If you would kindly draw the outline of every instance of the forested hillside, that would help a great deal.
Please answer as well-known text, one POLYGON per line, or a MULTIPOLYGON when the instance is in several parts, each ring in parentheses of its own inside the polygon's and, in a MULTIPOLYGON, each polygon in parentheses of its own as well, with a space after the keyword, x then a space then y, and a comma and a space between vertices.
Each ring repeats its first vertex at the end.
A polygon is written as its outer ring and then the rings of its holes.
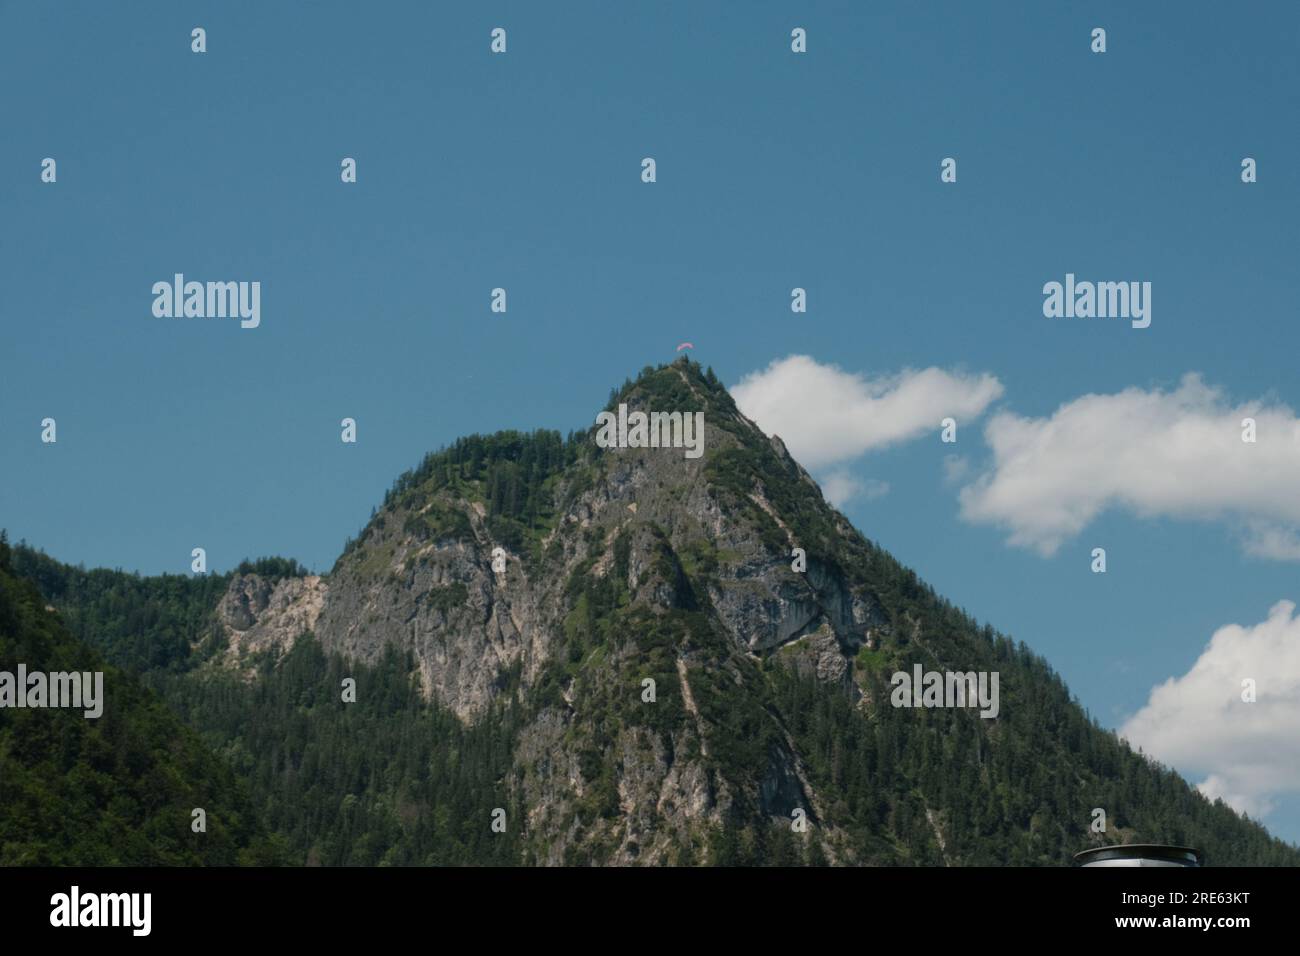
POLYGON ((1300 853, 1129 747, 1091 719, 1044 660, 942 598, 829 507, 799 464, 741 415, 712 373, 684 361, 645 373, 613 394, 609 403, 706 412, 710 428, 705 458, 595 448, 588 433, 514 432, 464 438, 401 476, 319 588, 279 588, 305 571, 283 558, 248 562, 227 575, 152 577, 69 567, 27 547, 16 550, 3 573, 3 660, 89 660, 98 652, 132 673, 172 709, 168 714, 134 680, 114 671, 115 718, 100 725, 63 715, 0 712, 6 791, 0 833, 23 834, 11 862, 103 858, 147 849, 115 850, 112 832, 146 833, 158 861, 232 862, 271 852, 249 820, 269 828, 288 864, 663 864, 1068 865, 1074 853, 1096 843, 1165 842, 1198 846, 1212 865, 1298 865, 1300 853), (995 720, 961 707, 891 707, 889 674, 915 667, 999 673, 1002 700, 995 720), (235 631, 214 612, 224 594, 263 594, 240 629, 275 614, 278 628, 253 656, 223 657, 235 631), (199 800, 236 809, 218 814, 228 837, 195 845, 175 808, 199 800), (75 808, 68 825, 31 815, 67 805, 75 808), (114 782, 87 792, 82 779, 94 771, 114 782), (1089 832, 1096 807, 1106 810, 1107 832, 1089 832), (791 571, 793 547, 807 551, 807 571, 791 571), (339 694, 345 678, 356 679, 355 703, 339 694), (807 832, 791 829, 795 811, 808 814, 807 832), (190 768, 184 778, 165 773, 175 760, 190 768), (317 622, 288 636, 284 621, 317 622), (509 823, 501 833, 489 827, 498 810, 509 823), (176 715, 203 738, 179 732, 176 715), (491 567, 503 548, 510 567, 491 567))
POLYGON ((39 708, 0 708, 0 865, 221 865, 274 863, 284 859, 278 841, 268 837, 251 808, 244 787, 231 769, 133 676, 105 663, 101 655, 72 636, 31 580, 14 575, 9 544, 0 533, 0 671, 15 673, 20 662, 31 672, 103 671, 103 709, 101 717, 89 720, 81 709, 39 708), (193 809, 206 811, 206 833, 192 832, 193 809))

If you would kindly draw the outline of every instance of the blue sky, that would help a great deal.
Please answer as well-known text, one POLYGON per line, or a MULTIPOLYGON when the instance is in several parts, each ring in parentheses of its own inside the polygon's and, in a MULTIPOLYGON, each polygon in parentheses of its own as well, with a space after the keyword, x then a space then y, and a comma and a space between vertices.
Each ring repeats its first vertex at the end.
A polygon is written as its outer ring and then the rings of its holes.
MULTIPOLYGON (((1147 706, 1153 686, 1189 674, 1219 627, 1263 625, 1277 601, 1300 601, 1300 562, 1262 557, 1243 544, 1242 516, 1214 500, 1108 504, 1052 552, 1010 543, 1007 526, 962 514, 961 482, 945 479, 944 456, 960 453, 974 477, 996 470, 983 429, 999 411, 1037 421, 1088 394, 1171 394, 1189 371, 1219 390, 1219 412, 1260 400, 1284 422, 1300 404, 1296 324, 1300 8, 1293 3, 1217 4, 863 3, 486 4, 0 3, 0 259, 4 345, 0 358, 0 525, 64 560, 151 572, 187 572, 191 547, 203 546, 218 571, 246 557, 279 552, 325 571, 397 475, 429 450, 475 430, 585 427, 614 385, 688 341, 729 385, 795 354, 874 383, 916 368, 996 377, 1003 394, 944 446, 937 429, 839 462, 837 471, 889 491, 846 500, 848 517, 951 599, 1045 655, 1096 717, 1116 728, 1147 706), (152 318, 152 284, 178 272, 192 279, 261 281, 262 325, 152 318), (1153 324, 1044 318, 1041 287, 1065 277, 1152 282, 1153 324), (489 30, 507 28, 508 53, 489 53, 489 30), (342 417, 358 420, 357 445, 338 441, 342 417), (508 289, 508 313, 489 313, 489 291, 508 289), (957 158, 958 183, 939 183, 939 161, 957 158), (1089 572, 1092 547, 1107 548, 1107 574, 1089 572), (357 158, 358 183, 340 183, 342 157, 357 158), (809 312, 790 312, 793 286, 808 289, 809 312), (40 443, 40 421, 58 420, 58 444, 40 443), (808 53, 789 51, 794 26, 808 30, 808 53), (190 52, 192 27, 206 28, 208 53, 190 52), (1258 183, 1240 182, 1244 156, 1258 160, 1258 183), (657 183, 640 182, 642 157, 657 159, 657 183), (1090 52, 1090 30, 1107 29, 1107 53, 1090 52), (42 158, 57 159, 58 182, 40 182, 42 158)), ((1298 667, 1211 753, 1152 728, 1155 752, 1198 782, 1218 773, 1278 834, 1300 840, 1300 780, 1257 765, 1225 767, 1248 734, 1294 765, 1298 667)), ((1286 502, 1256 508, 1256 531, 1286 516, 1286 502)))

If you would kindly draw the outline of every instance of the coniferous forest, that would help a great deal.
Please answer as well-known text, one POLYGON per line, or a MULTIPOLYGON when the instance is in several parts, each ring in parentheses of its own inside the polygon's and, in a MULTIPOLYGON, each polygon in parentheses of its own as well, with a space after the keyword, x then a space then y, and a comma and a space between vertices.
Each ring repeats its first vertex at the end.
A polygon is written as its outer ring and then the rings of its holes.
MULTIPOLYGON (((526 836, 492 834, 479 823, 512 769, 512 742, 528 711, 548 704, 544 692, 531 704, 507 703, 470 727, 420 695, 410 659, 390 648, 373 667, 345 661, 306 636, 281 660, 261 659, 255 680, 203 665, 221 645, 211 609, 233 575, 148 577, 66 566, 27 546, 0 549, 0 670, 22 659, 52 669, 106 667, 115 705, 100 723, 62 712, 0 711, 0 837, 4 863, 163 863, 333 865, 519 864, 534 858, 526 836), (168 820, 182 803, 207 808, 209 839, 185 841, 185 820, 168 820), (341 704, 337 690, 343 674, 358 679, 357 703, 341 704)), ((898 607, 943 615, 951 640, 974 642, 1010 688, 1033 687, 1036 693, 1005 702, 997 734, 984 734, 978 716, 961 710, 863 711, 843 692, 768 657, 761 666, 763 685, 753 700, 741 700, 725 683, 702 692, 728 721, 756 706, 779 713, 822 792, 835 794, 834 812, 863 862, 881 865, 1061 865, 1089 839, 1081 822, 1094 804, 1116 808, 1113 828, 1123 840, 1196 845, 1213 864, 1296 865, 1300 854, 1219 803, 1209 803, 1176 774, 1136 753, 1086 716, 1045 662, 986 626, 981 629, 881 553, 898 607)), ((726 865, 821 865, 829 862, 817 846, 801 846, 780 822, 738 821, 678 847, 675 862, 726 865)), ((471 474, 497 488, 491 453, 461 447, 422 466, 431 474, 471 474)), ((540 466, 507 472, 531 477, 498 508, 525 517, 549 471, 540 466)), ((886 657, 863 651, 868 697, 887 701, 886 657)), ((294 561, 263 559, 236 569, 273 578, 305 573, 294 561)), ((588 614, 625 602, 615 593, 589 593, 588 614)), ((741 765, 753 756, 740 749, 715 757, 741 765)), ((516 458, 519 445, 507 443, 500 454, 516 458)), ((416 487, 403 478, 394 493, 416 487)), ((565 453, 546 439, 558 461, 565 453)), ((512 819, 525 809, 506 805, 512 819)))

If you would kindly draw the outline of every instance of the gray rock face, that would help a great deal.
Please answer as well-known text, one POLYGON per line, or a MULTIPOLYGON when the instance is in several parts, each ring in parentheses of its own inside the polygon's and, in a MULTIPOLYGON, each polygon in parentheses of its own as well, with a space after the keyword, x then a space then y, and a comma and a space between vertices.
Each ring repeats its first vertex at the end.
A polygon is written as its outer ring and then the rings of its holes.
MULTIPOLYGON (((798 481, 802 494, 819 503, 827 527, 843 524, 778 438, 769 439, 733 409, 712 407, 705 425, 705 456, 695 460, 672 448, 611 448, 596 454, 582 483, 564 476, 554 491, 559 507, 537 555, 515 554, 493 536, 482 502, 441 490, 428 501, 396 502, 376 516, 329 576, 268 582, 251 575, 235 579, 219 610, 234 656, 251 650, 287 648, 301 633, 313 632, 326 650, 373 663, 388 645, 413 654, 426 695, 470 723, 485 718, 508 692, 524 707, 564 653, 574 603, 565 586, 579 573, 597 582, 621 574, 630 605, 658 618, 684 611, 704 614, 738 660, 754 660, 790 644, 792 660, 826 682, 850 684, 850 657, 885 620, 873 595, 850 584, 835 563, 801 540, 758 482, 746 498, 722 495, 709 468, 722 452, 764 454, 798 481), (791 568, 793 547, 809 551, 806 572, 791 568), (494 549, 505 550, 505 572, 493 571, 494 549)), ((583 697, 567 677, 562 701, 539 709, 514 744, 521 802, 529 808, 528 831, 547 835, 535 845, 540 862, 563 863, 570 848, 597 842, 610 848, 610 862, 667 862, 680 846, 700 845, 699 833, 725 820, 737 799, 747 799, 764 814, 786 820, 797 807, 816 819, 816 801, 794 749, 784 743, 772 745, 747 797, 712 765, 715 728, 696 704, 691 688, 711 679, 704 658, 685 645, 677 650, 675 686, 660 688, 682 719, 665 733, 631 725, 612 732, 592 700, 620 700, 641 691, 627 676, 644 663, 626 649, 582 660, 583 697)), ((673 366, 687 389, 704 403, 699 381, 673 366)))
POLYGON ((476 511, 467 508, 477 541, 422 541, 401 530, 403 515, 397 513, 367 535, 364 548, 336 569, 315 633, 325 648, 364 662, 374 662, 388 644, 414 653, 426 693, 467 721, 483 712, 504 685, 503 674, 519 662, 532 674, 545 657, 549 636, 545 625, 554 619, 544 602, 555 597, 529 581, 516 555, 508 555, 504 574, 492 570, 493 543, 476 511))
POLYGON ((222 661, 228 666, 239 666, 248 655, 265 652, 281 655, 301 634, 312 632, 329 588, 320 576, 292 577, 273 582, 255 574, 235 576, 217 608, 217 618, 227 636, 227 649, 222 661))
MULTIPOLYGON (((469 518, 473 540, 424 540, 405 529, 409 515, 399 511, 379 516, 366 532, 360 545, 310 597, 324 596, 324 605, 297 618, 311 623, 324 648, 370 663, 389 645, 414 652, 427 693, 466 721, 477 720, 506 685, 503 675, 518 664, 526 688, 550 659, 565 612, 562 587, 575 567, 594 556, 598 575, 612 570, 614 537, 625 531, 631 539, 627 584, 638 600, 661 609, 683 605, 688 584, 656 572, 659 539, 677 555, 702 542, 721 555, 706 596, 738 645, 752 652, 766 652, 827 626, 848 654, 860 646, 877 615, 870 596, 852 593, 837 572, 810 555, 806 574, 791 571, 789 556, 768 553, 751 527, 726 520, 706 485, 703 459, 691 462, 672 449, 609 449, 607 479, 575 500, 556 522, 559 560, 538 571, 507 551, 505 574, 492 571, 492 550, 499 547, 472 501, 449 501, 469 518), (604 549, 593 556, 581 531, 595 527, 606 531, 604 549)), ((234 615, 247 615, 267 598, 258 592, 228 597, 234 615)), ((731 435, 706 424, 706 448, 735 443, 731 435)))

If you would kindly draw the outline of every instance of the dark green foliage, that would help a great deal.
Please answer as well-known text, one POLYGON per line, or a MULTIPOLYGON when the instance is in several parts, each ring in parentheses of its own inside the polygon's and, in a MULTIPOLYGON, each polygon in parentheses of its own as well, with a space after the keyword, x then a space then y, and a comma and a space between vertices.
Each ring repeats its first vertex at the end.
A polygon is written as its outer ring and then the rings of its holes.
POLYGON ((1127 842, 1182 843, 1203 849, 1210 865, 1300 865, 1300 852, 1271 837, 1260 825, 1238 817, 1221 802, 1209 802, 1174 773, 1149 761, 1089 720, 1041 660, 1018 650, 1000 659, 1002 711, 996 722, 982 720, 975 711, 943 708, 896 709, 889 704, 888 674, 868 678, 866 690, 877 705, 864 712, 844 694, 778 667, 769 669, 782 714, 822 794, 834 795, 837 822, 850 833, 864 862, 965 865, 1069 865, 1072 855, 1094 842, 1088 830, 1093 806, 1107 807, 1113 843, 1120 832, 1127 842), (946 844, 942 852, 927 810, 941 829, 946 844))
POLYGON ((0 709, 0 865, 82 866, 275 864, 282 857, 276 841, 267 839, 249 808, 247 797, 231 770, 149 692, 70 634, 57 613, 45 610, 45 601, 33 583, 10 574, 7 545, 0 553, 0 670, 14 673, 21 661, 30 672, 103 671, 103 713, 98 719, 86 719, 84 711, 61 708, 0 709), (191 832, 193 808, 205 809, 207 833, 191 832))
POLYGON ((497 711, 468 730, 450 713, 421 701, 411 661, 390 647, 374 668, 325 655, 315 640, 304 636, 278 666, 265 668, 251 686, 227 674, 214 674, 203 680, 171 676, 164 683, 168 701, 218 749, 248 782, 253 801, 267 823, 287 840, 289 863, 316 865, 506 864, 517 862, 524 815, 509 799, 506 783, 517 722, 513 710, 497 711), (507 832, 494 834, 490 828, 492 810, 499 807, 507 811, 507 832), (342 679, 356 679, 356 702, 342 702, 342 679))
MULTIPOLYGON (((535 560, 541 556, 533 552, 554 521, 556 484, 562 472, 579 461, 587 442, 572 433, 567 439, 554 431, 541 430, 530 433, 512 431, 461 438, 449 447, 427 455, 418 467, 403 474, 385 495, 383 509, 358 539, 349 539, 343 553, 344 557, 364 541, 371 527, 382 528, 387 515, 401 508, 408 511, 402 530, 423 540, 472 539, 470 520, 452 499, 466 499, 483 503, 486 511, 486 524, 494 540, 535 560)), ((585 474, 578 470, 571 494, 581 485, 585 474)))
POLYGON ((809 553, 825 556, 852 546, 841 533, 832 519, 833 514, 792 460, 777 455, 768 439, 752 429, 734 423, 735 409, 729 395, 722 389, 725 400, 723 411, 715 410, 711 420, 725 429, 739 442, 739 447, 717 449, 708 458, 705 474, 712 494, 721 499, 727 513, 756 527, 765 549, 788 555, 789 545, 785 534, 769 514, 750 498, 752 493, 760 493, 791 530, 800 546, 809 553))
POLYGON ((424 498, 444 488, 459 489, 467 484, 486 484, 494 511, 516 517, 527 513, 530 497, 535 497, 536 487, 526 487, 519 479, 537 476, 543 479, 560 471, 577 458, 577 441, 572 435, 567 441, 556 431, 540 430, 529 434, 513 431, 506 431, 487 436, 473 435, 459 439, 450 447, 428 454, 418 467, 403 474, 385 496, 385 508, 395 501, 407 502, 412 494, 424 498))
POLYGON ((629 663, 623 672, 625 681, 609 701, 621 721, 629 725, 647 727, 659 733, 669 751, 673 749, 672 735, 678 731, 685 717, 677 661, 678 651, 691 647, 690 633, 699 616, 677 611, 664 615, 649 614, 641 607, 620 616, 619 631, 627 641, 625 645, 629 663), (656 699, 649 707, 641 701, 642 681, 648 678, 655 681, 656 699))
POLYGON ((658 368, 646 367, 635 382, 628 381, 611 398, 605 409, 614 413, 621 402, 635 401, 637 407, 642 409, 669 410, 690 413, 698 411, 714 412, 719 404, 735 407, 728 393, 721 387, 706 386, 703 379, 698 376, 698 364, 685 359, 658 368), (685 380, 679 370, 686 370, 690 373, 685 380))
MULTIPOLYGON (((14 573, 33 580, 48 602, 60 608, 66 627, 76 638, 98 649, 111 663, 135 672, 157 669, 184 670, 193 664, 194 648, 211 635, 211 612, 230 582, 230 575, 166 575, 148 577, 105 569, 87 570, 64 565, 33 549, 21 545, 13 550, 14 573)), ((283 559, 263 559, 257 564, 289 574, 297 563, 283 559)))
POLYGON ((468 592, 464 583, 456 582, 450 585, 431 588, 427 595, 426 600, 428 605, 445 613, 449 612, 464 605, 468 597, 468 592))
POLYGON ((601 750, 592 748, 582 751, 579 755, 580 768, 584 779, 588 784, 586 791, 578 804, 577 810, 580 817, 610 819, 618 816, 619 806, 619 796, 612 763, 601 750))
MULTIPOLYGON (((518 859, 517 835, 524 819, 506 798, 504 784, 515 723, 510 715, 491 716, 476 730, 465 730, 455 717, 420 701, 406 660, 390 653, 373 669, 325 657, 312 639, 301 639, 279 667, 266 660, 252 686, 227 673, 195 671, 196 654, 159 652, 208 633, 213 609, 231 576, 145 578, 111 571, 79 571, 21 547, 11 560, 54 586, 63 612, 93 641, 133 665, 185 721, 200 729, 225 759, 218 763, 207 747, 132 679, 113 670, 107 678, 109 705, 99 722, 63 711, 0 711, 0 862, 57 864, 286 862, 292 864, 510 863, 518 859), (53 748, 48 736, 30 728, 57 721, 71 748, 87 733, 93 775, 53 748), (224 809, 236 797, 246 818, 267 820, 278 836, 275 843, 249 838, 244 817, 224 809), (208 810, 208 834, 191 834, 189 811, 198 805, 208 810), (151 759, 186 760, 181 770, 142 774, 151 759), (507 809, 507 833, 491 833, 490 813, 497 806, 507 809), (341 702, 342 676, 358 680, 357 703, 341 702), (9 715, 26 720, 17 752, 9 715)), ((463 583, 432 590, 427 600, 443 610, 462 606, 467 596, 463 583)), ((270 576, 302 572, 294 562, 266 558, 241 569, 270 576)), ((0 626, 13 617, 13 607, 0 596, 0 626)), ((8 648, 0 637, 0 669, 10 669, 8 648)), ((518 685, 518 668, 502 675, 504 686, 518 685)), ((33 588, 28 601, 43 609, 33 588)))
POLYGON ((411 512, 404 520, 403 531, 419 541, 439 542, 449 540, 472 540, 473 532, 469 517, 461 510, 435 501, 428 504, 425 510, 411 512))
MULTIPOLYGON (((757 529, 764 548, 771 552, 782 553, 788 549, 786 535, 768 513, 749 497, 752 492, 761 488, 766 492, 767 484, 760 486, 755 483, 756 471, 755 465, 769 457, 751 448, 723 449, 711 457, 706 468, 706 476, 712 491, 727 494, 730 505, 729 513, 751 524, 757 529)), ((782 488, 785 483, 777 483, 776 488, 782 488)))
MULTIPOLYGON (((642 514, 617 528, 565 526, 542 555, 540 542, 574 498, 603 480, 604 466, 588 429, 564 439, 556 432, 473 436, 431 456, 398 480, 364 535, 397 523, 420 542, 473 538, 465 501, 482 505, 491 536, 548 571, 583 538, 588 556, 565 581, 563 639, 533 685, 521 689, 522 663, 499 672, 500 705, 470 728, 419 697, 411 660, 390 647, 373 668, 345 662, 304 637, 279 664, 266 657, 251 685, 228 672, 195 667, 209 641, 211 613, 229 578, 153 578, 68 568, 0 538, 0 584, 8 563, 40 582, 78 636, 143 677, 245 781, 255 813, 282 839, 289 862, 329 864, 513 863, 541 858, 549 834, 527 834, 512 754, 522 728, 550 708, 563 715, 564 741, 584 781, 564 823, 589 838, 570 842, 564 859, 574 865, 608 861, 617 844, 623 740, 648 738, 668 761, 700 760, 711 786, 732 799, 726 824, 670 838, 669 859, 727 865, 825 865, 835 846, 820 839, 833 825, 850 860, 879 865, 1061 865, 1097 839, 1088 830, 1093 806, 1107 808, 1110 842, 1183 842, 1204 850, 1211 865, 1300 865, 1300 853, 1141 755, 1092 720, 1042 658, 942 599, 912 571, 854 531, 818 497, 799 468, 737 415, 731 397, 713 374, 683 359, 612 392, 609 404, 702 411, 732 439, 710 447, 703 475, 723 512, 752 529, 764 549, 788 561, 790 541, 773 517, 750 496, 760 495, 809 556, 809 581, 835 579, 879 610, 872 647, 857 649, 851 676, 866 697, 810 676, 798 645, 759 659, 724 631, 710 604, 710 586, 730 560, 699 527, 677 526, 678 544, 642 514), (889 676, 917 663, 927 670, 998 671, 1001 713, 984 721, 976 710, 891 707, 889 676), (792 764, 792 749, 820 800, 809 834, 790 831, 789 776, 774 795, 771 769, 792 764), (674 600, 636 601, 627 581, 635 562, 638 593, 673 594, 674 600), (357 678, 357 703, 339 700, 344 676, 357 678), (507 810, 507 834, 490 832, 494 807, 507 810), (613 533, 612 564, 603 576, 593 572, 613 533), (653 705, 640 698, 647 677, 657 686, 653 705), (699 713, 687 713, 683 670, 699 713)), ((50 723, 36 750, 0 711, 0 836, 29 833, 21 861, 61 860, 81 844, 125 860, 142 847, 117 848, 93 810, 115 825, 130 820, 168 853, 183 855, 190 845, 168 842, 176 780, 130 776, 150 761, 191 760, 199 780, 223 780, 196 738, 177 732, 146 692, 119 675, 113 696, 146 724, 131 730, 50 723), (125 799, 83 783, 90 772, 125 778, 125 799), (41 807, 73 807, 68 832, 41 807)), ((255 838, 233 777, 227 791, 179 800, 237 807, 218 814, 228 836, 209 863, 273 852, 255 838)), ((0 598, 0 633, 39 634, 45 615, 33 590, 20 600, 0 598)), ((446 613, 467 603, 463 583, 430 589, 424 600, 446 613)), ((272 578, 303 571, 293 562, 267 558, 245 568, 272 578)))
POLYGON ((260 558, 254 561, 245 559, 237 566, 235 574, 244 575, 254 574, 273 581, 289 577, 301 577, 311 573, 295 560, 274 556, 260 558))

